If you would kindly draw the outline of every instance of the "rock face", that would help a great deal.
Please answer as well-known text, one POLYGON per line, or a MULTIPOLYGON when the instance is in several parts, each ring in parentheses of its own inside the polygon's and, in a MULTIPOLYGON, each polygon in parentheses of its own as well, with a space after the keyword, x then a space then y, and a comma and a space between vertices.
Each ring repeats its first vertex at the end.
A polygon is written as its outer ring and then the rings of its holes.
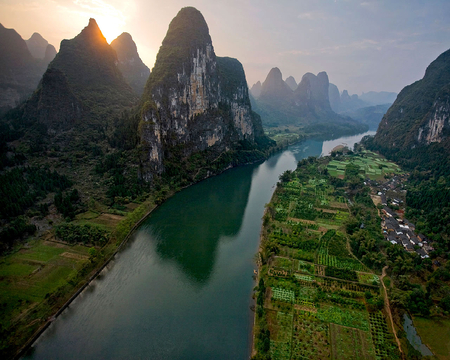
POLYGON ((339 113, 340 109, 341 101, 340 102, 341 97, 337 86, 331 83, 330 82, 328 92, 330 105, 332 109, 334 112, 339 113))
POLYGON ((207 25, 201 13, 193 7, 182 8, 172 21, 158 54, 155 65, 147 83, 142 100, 141 141, 146 159, 143 164, 142 176, 149 181, 154 174, 161 174, 164 170, 165 160, 175 156, 175 150, 185 157, 197 152, 208 149, 215 150, 219 154, 232 149, 240 142, 254 144, 264 136, 259 117, 252 112, 245 75, 242 65, 236 59, 216 57, 207 25))
POLYGON ((28 48, 26 43, 14 29, 7 29, 0 24, 0 114, 16 106, 30 96, 38 84, 47 66, 43 60, 37 60, 33 58, 28 48))
POLYGON ((389 149, 410 149, 420 146, 425 146, 434 143, 441 143, 450 144, 450 50, 447 50, 429 65, 422 80, 417 81, 403 89, 399 94, 396 100, 387 112, 380 123, 374 142, 378 146, 389 149))
POLYGON ((262 85, 260 81, 258 81, 258 82, 254 84, 250 90, 251 95, 256 99, 260 96, 262 88, 262 85))
POLYGON ((56 133, 70 129, 77 125, 87 126, 95 124, 106 125, 106 120, 112 115, 134 104, 137 99, 130 88, 126 83, 117 65, 118 60, 115 51, 107 43, 94 19, 90 19, 88 26, 84 28, 80 34, 71 40, 63 40, 58 54, 50 64, 37 89, 32 96, 23 107, 23 117, 26 122, 38 122, 47 128, 48 133, 56 133))
POLYGON ((302 104, 307 109, 311 111, 324 111, 328 112, 331 111, 328 92, 329 84, 329 80, 326 72, 321 72, 316 76, 311 73, 305 73, 294 94, 297 104, 302 104))
POLYGON ((150 69, 144 64, 139 56, 136 45, 130 34, 125 32, 111 42, 111 47, 116 51, 119 63, 118 66, 128 84, 129 84, 137 95, 142 95, 145 85, 150 74, 150 69))
POLYGON ((294 77, 293 76, 289 76, 285 81, 287 85, 291 88, 291 90, 295 91, 296 90, 298 85, 294 77))

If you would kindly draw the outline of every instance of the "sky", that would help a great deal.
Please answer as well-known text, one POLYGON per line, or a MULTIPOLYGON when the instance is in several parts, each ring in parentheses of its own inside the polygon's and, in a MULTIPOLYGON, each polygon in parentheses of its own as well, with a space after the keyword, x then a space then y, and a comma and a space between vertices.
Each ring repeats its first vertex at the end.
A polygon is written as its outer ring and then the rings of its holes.
POLYGON ((183 6, 193 6, 202 12, 209 27, 216 55, 238 58, 243 65, 250 88, 257 80, 263 82, 271 68, 278 67, 285 78, 293 75, 298 83, 306 72, 316 73, 326 71, 331 82, 337 85, 341 91, 345 89, 351 94, 372 91, 389 91, 398 92, 404 87, 423 77, 426 67, 440 54, 450 48, 450 0, 193 0, 187 1, 177 0, 0 0, 0 22, 7 28, 13 28, 26 40, 36 31, 58 49, 61 40, 74 38, 88 23, 90 17, 95 18, 109 43, 123 32, 130 33, 137 45, 140 56, 149 68, 153 67, 157 53, 171 20, 183 6))

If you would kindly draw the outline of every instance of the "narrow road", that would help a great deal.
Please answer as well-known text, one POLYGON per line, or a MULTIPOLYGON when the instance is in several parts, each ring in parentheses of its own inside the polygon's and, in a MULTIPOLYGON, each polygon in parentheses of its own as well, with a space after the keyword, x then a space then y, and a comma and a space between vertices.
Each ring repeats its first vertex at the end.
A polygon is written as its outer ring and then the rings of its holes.
POLYGON ((403 360, 404 356, 399 339, 398 340, 397 334, 395 330, 394 323, 391 311, 388 297, 387 292, 383 279, 385 277, 388 266, 385 266, 382 270, 382 276, 380 277, 380 281, 383 287, 385 295, 385 299, 386 311, 388 313, 390 320, 394 336, 398 345, 399 350, 401 354, 403 360))

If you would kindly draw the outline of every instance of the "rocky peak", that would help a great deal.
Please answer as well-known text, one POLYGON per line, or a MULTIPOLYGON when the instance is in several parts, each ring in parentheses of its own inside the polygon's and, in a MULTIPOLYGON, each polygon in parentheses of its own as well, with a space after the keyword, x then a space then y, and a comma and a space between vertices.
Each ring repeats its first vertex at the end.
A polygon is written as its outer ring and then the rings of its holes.
POLYGON ((172 21, 160 49, 153 69, 148 80, 142 100, 141 140, 147 160, 142 174, 144 178, 150 179, 152 174, 164 172, 164 162, 174 156, 173 149, 182 145, 182 156, 188 156, 193 153, 212 148, 219 152, 230 150, 240 141, 254 142, 256 137, 262 134, 262 126, 251 110, 244 70, 241 64, 236 59, 216 57, 206 22, 200 12, 193 7, 182 8, 172 21))
POLYGON ((295 91, 298 85, 296 82, 295 78, 293 76, 289 76, 285 81, 288 86, 294 91, 295 91))
POLYGON ((342 94, 341 95, 341 101, 346 102, 347 102, 351 101, 351 97, 349 95, 347 90, 343 90, 342 94))
POLYGON ((104 91, 106 85, 115 90, 122 89, 123 91, 121 99, 130 98, 131 90, 125 83, 123 76, 117 66, 118 60, 116 53, 112 47, 108 44, 99 27, 94 19, 90 19, 88 26, 83 29, 80 34, 70 40, 62 40, 59 52, 49 66, 57 68, 66 75, 70 85, 76 95, 89 100, 89 96, 86 92, 88 89, 96 92, 104 91))
POLYGON ((1 23, 0 25, 0 47, 2 50, 2 56, 0 56, 0 71, 29 64, 32 60, 31 54, 27 47, 26 43, 18 33, 13 29, 9 29, 5 28, 1 23))
POLYGON ((258 82, 254 84, 250 90, 250 91, 254 98, 258 98, 260 96, 262 88, 262 85, 260 81, 258 81, 258 82))
POLYGON ((140 95, 142 94, 150 72, 149 68, 144 64, 138 54, 137 47, 130 34, 125 32, 111 42, 111 47, 116 51, 119 63, 118 66, 128 84, 132 87, 136 94, 140 95))
POLYGON ((271 69, 265 80, 262 85, 261 93, 260 98, 265 99, 271 99, 272 101, 276 100, 283 101, 287 97, 292 96, 292 91, 287 84, 283 81, 282 74, 279 68, 276 67, 271 69))
POLYGON ((95 19, 90 18, 87 26, 82 30, 80 34, 76 36, 73 40, 76 42, 83 42, 87 44, 104 46, 107 42, 100 29, 95 19))
POLYGON ((89 24, 74 39, 62 41, 59 52, 50 64, 37 90, 25 106, 25 117, 31 121, 36 120, 46 126, 49 133, 56 133, 67 130, 78 124, 104 126, 111 115, 132 106, 137 100, 130 87, 126 83, 120 71, 117 67, 117 58, 116 53, 106 41, 94 19, 90 19, 89 24), (58 117, 61 121, 57 121, 58 117))
POLYGON ((30 52, 32 56, 36 59, 44 59, 46 50, 48 43, 48 41, 43 38, 40 34, 35 32, 29 39, 25 41, 30 52))
POLYGON ((317 76, 311 73, 306 73, 299 84, 295 93, 297 99, 302 102, 308 102, 309 106, 319 107, 325 110, 331 110, 329 102, 328 91, 329 85, 329 81, 326 72, 320 72, 317 76))
POLYGON ((115 39, 110 44, 116 52, 118 57, 119 61, 131 61, 135 60, 138 55, 137 51, 137 47, 130 34, 126 32, 124 32, 115 39))
POLYGON ((27 99, 35 89, 45 70, 46 66, 42 61, 33 58, 28 48, 26 43, 18 33, 13 29, 8 29, 0 24, 0 47, 1 51, 0 60, 0 114, 16 106, 21 102, 27 99))

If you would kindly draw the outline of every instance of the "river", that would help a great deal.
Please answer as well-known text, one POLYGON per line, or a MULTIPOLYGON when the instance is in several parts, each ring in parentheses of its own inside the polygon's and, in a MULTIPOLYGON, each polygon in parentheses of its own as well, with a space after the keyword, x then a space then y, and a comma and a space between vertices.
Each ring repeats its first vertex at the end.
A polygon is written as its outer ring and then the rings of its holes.
POLYGON ((269 202, 280 174, 289 169, 294 170, 298 161, 309 156, 325 155, 339 144, 346 143, 351 146, 365 135, 326 142, 310 140, 291 146, 260 164, 236 168, 183 190, 165 202, 138 228, 126 246, 90 285, 71 304, 38 339, 24 358, 31 359, 249 359, 253 313, 250 309, 252 289, 256 285, 253 276, 264 205, 269 202))

